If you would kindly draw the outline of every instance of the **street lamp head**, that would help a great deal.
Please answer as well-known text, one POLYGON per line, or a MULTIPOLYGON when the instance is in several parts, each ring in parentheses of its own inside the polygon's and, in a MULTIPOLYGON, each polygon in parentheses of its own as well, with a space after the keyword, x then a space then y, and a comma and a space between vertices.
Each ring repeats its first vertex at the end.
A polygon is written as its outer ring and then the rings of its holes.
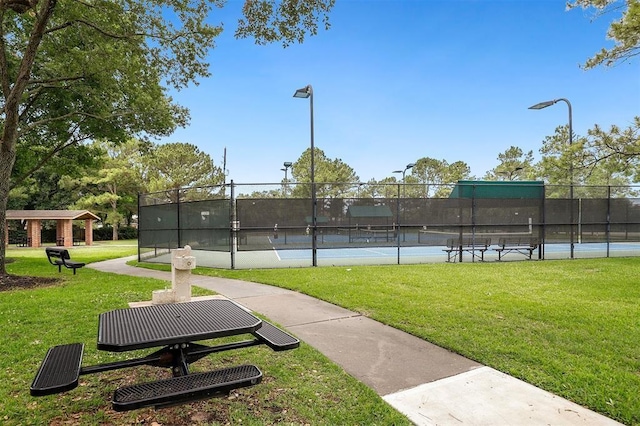
POLYGON ((407 164, 407 165, 405 169, 406 170, 413 168, 415 165, 415 163, 411 163, 407 164))
POLYGON ((395 171, 391 172, 393 173, 402 173, 405 171, 401 170, 397 170, 395 171))
POLYGON ((283 164, 285 168, 288 168, 292 166, 292 162, 284 162, 283 164))
POLYGON ((312 94, 312 89, 311 85, 308 85, 304 87, 296 90, 293 96, 293 97, 300 98, 309 98, 312 94))
POLYGON ((547 101, 538 103, 528 108, 529 109, 537 110, 541 109, 554 105, 559 100, 553 100, 551 101, 547 101))

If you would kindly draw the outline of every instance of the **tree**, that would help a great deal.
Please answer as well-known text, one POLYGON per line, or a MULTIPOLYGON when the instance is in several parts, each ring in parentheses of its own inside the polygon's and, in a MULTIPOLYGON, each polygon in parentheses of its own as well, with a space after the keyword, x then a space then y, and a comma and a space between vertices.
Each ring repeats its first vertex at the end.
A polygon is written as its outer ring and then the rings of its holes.
POLYGON ((64 156, 55 156, 41 166, 35 168, 33 162, 39 160, 43 147, 41 141, 33 141, 30 154, 24 151, 28 148, 22 144, 19 145, 11 183, 11 189, 7 208, 14 209, 65 209, 76 201, 81 194, 74 188, 63 187, 66 179, 79 179, 84 176, 95 174, 102 164, 102 152, 92 145, 77 145, 68 147, 64 152, 64 156))
MULTIPOLYGON (((577 175, 576 164, 577 164, 575 152, 582 152, 582 147, 584 140, 574 137, 571 146, 569 143, 569 137, 568 126, 564 125, 556 128, 554 135, 545 137, 540 150, 542 157, 541 161, 537 165, 537 175, 544 180, 547 185, 560 185, 567 188, 573 182, 574 184, 580 180, 577 175)), ((549 188, 546 196, 552 195, 549 188)), ((558 190, 554 192, 567 192, 562 190, 558 190)))
POLYGON ((424 197, 440 197, 447 196, 450 191, 450 186, 460 180, 470 179, 470 169, 466 163, 459 161, 450 164, 445 160, 439 160, 427 157, 423 157, 416 161, 415 165, 411 170, 411 176, 416 178, 418 183, 424 186, 424 191, 420 195, 424 197))
MULTIPOLYGON (((329 159, 321 149, 314 147, 314 180, 316 184, 316 194, 318 198, 327 198, 345 196, 346 192, 351 189, 353 183, 359 181, 359 179, 354 170, 340 159, 329 159)), ((299 159, 293 164, 291 174, 292 178, 298 183, 311 183, 311 149, 307 148, 301 155, 299 159)), ((310 196, 310 185, 296 185, 292 192, 295 197, 310 196)))
POLYGON ((591 58, 586 61, 585 68, 590 69, 603 64, 607 66, 611 66, 619 62, 624 62, 640 54, 640 0, 575 0, 567 4, 568 8, 573 8, 580 7, 584 9, 592 8, 596 8, 595 17, 597 18, 612 13, 622 11, 621 17, 617 20, 611 23, 607 33, 608 38, 613 40, 615 44, 612 48, 607 49, 603 48, 591 58))
POLYGON ((398 189, 401 182, 394 176, 387 177, 379 181, 372 179, 360 188, 359 198, 391 198, 398 197, 398 189))
POLYGON ((546 137, 541 148, 542 160, 536 165, 537 175, 549 185, 558 185, 547 189, 547 195, 566 197, 567 189, 571 183, 575 186, 584 186, 576 196, 586 197, 591 196, 604 196, 602 189, 594 186, 606 187, 610 185, 620 187, 616 191, 616 195, 629 194, 627 187, 624 191, 621 187, 630 185, 632 176, 638 171, 638 161, 640 157, 640 151, 636 148, 640 144, 639 131, 640 120, 636 120, 635 124, 625 131, 621 131, 617 126, 612 126, 611 132, 605 132, 597 125, 589 131, 587 137, 574 135, 572 145, 568 143, 569 138, 567 125, 558 127, 554 135, 546 137))
MULTIPOLYGON (((120 143, 131 137, 168 136, 175 128, 186 124, 189 114, 167 95, 163 83, 179 90, 209 74, 205 57, 222 28, 204 22, 213 6, 221 5, 218 0, 194 0, 189 2, 170 0, 151 2, 140 0, 96 0, 89 2, 77 0, 8 0, 0 2, 0 224, 5 222, 12 172, 20 147, 35 141, 42 141, 42 149, 30 175, 52 158, 72 146, 100 138, 120 143)), ((275 8, 276 0, 247 0, 243 9, 246 21, 241 20, 237 37, 255 36, 259 43, 281 40, 285 44, 302 40, 305 33, 317 33, 317 20, 326 18, 334 0, 282 0, 275 8)), ((5 246, 0 246, 0 274, 5 276, 5 246)), ((5 227, 0 225, 0 241, 5 241, 5 227)))
MULTIPOLYGON (((584 172, 584 185, 597 185, 608 188, 605 191, 615 196, 637 196, 629 187, 632 181, 637 182, 640 177, 640 117, 635 117, 633 122, 626 130, 614 125, 607 131, 596 125, 592 128, 584 139, 583 150, 579 166, 584 172)), ((605 188, 601 188, 603 193, 605 188)))
POLYGON ((148 184, 148 190, 151 192, 169 189, 216 186, 224 183, 224 176, 221 168, 215 165, 209 154, 200 151, 195 145, 186 143, 168 143, 161 145, 156 145, 147 156, 142 158, 145 163, 146 177, 148 184))
POLYGON ((66 184, 70 187, 80 184, 86 194, 81 197, 74 203, 74 207, 82 209, 90 209, 101 217, 104 224, 111 225, 113 230, 112 237, 114 241, 118 239, 118 229, 123 220, 132 216, 137 210, 137 194, 144 191, 144 184, 142 180, 142 154, 144 150, 143 144, 135 139, 131 139, 124 143, 117 145, 107 142, 101 141, 94 144, 104 151, 104 162, 101 168, 90 174, 83 176, 80 180, 70 181, 66 184))
POLYGON ((597 125, 588 130, 587 142, 585 147, 589 152, 585 160, 584 166, 590 169, 594 169, 602 165, 609 170, 631 174, 636 182, 640 180, 640 117, 635 117, 633 121, 628 128, 622 130, 619 126, 613 125, 608 132, 597 125))
POLYGON ((511 147, 498 155, 497 160, 500 162, 498 166, 486 173, 483 179, 488 180, 517 180, 524 176, 529 177, 533 172, 533 151, 530 151, 525 154, 519 147, 511 146, 511 147))

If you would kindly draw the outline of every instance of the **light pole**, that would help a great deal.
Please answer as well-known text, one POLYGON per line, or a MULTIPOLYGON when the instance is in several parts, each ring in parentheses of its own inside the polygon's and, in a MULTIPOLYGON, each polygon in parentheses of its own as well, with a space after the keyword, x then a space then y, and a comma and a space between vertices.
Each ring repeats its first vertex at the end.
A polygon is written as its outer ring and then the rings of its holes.
MULTIPOLYGON (((397 170, 392 173, 402 173, 403 197, 403 199, 406 199, 406 186, 405 181, 406 171, 414 167, 416 163, 408 163, 404 169, 405 170, 397 170)), ((403 241, 405 241, 405 234, 403 231, 403 241)), ((400 201, 398 198, 398 211, 399 209, 400 201)), ((398 223, 398 233, 399 231, 400 223, 399 225, 398 223)), ((398 222, 400 218, 398 213, 398 222)), ((403 211, 404 213, 404 208, 403 211)))
POLYGON ((404 170, 397 170, 392 173, 402 173, 403 191, 403 198, 406 198, 406 194, 405 179, 406 171, 414 167, 415 165, 415 163, 408 163, 404 170))
POLYGON ((287 173, 289 168, 292 167, 292 162, 283 162, 284 168, 280 169, 285 172, 284 183, 283 187, 284 189, 284 194, 285 198, 287 196, 288 182, 288 173, 287 173))
POLYGON ((314 125, 313 102, 313 90, 311 84, 295 91, 293 97, 298 98, 309 98, 310 102, 310 145, 311 153, 310 151, 311 160, 310 171, 311 189, 312 211, 311 215, 312 225, 312 265, 317 267, 317 218, 316 213, 317 209, 315 181, 315 168, 314 159, 315 155, 314 150, 314 125))
MULTIPOLYGON (((570 258, 574 259, 574 233, 573 228, 574 218, 573 207, 574 189, 573 156, 570 151, 570 223, 570 258)), ((538 110, 546 108, 555 104, 560 101, 562 101, 566 103, 568 107, 569 123, 569 146, 571 147, 573 141, 572 122, 572 107, 570 101, 564 98, 560 98, 549 101, 541 102, 528 108, 531 109, 538 110)))

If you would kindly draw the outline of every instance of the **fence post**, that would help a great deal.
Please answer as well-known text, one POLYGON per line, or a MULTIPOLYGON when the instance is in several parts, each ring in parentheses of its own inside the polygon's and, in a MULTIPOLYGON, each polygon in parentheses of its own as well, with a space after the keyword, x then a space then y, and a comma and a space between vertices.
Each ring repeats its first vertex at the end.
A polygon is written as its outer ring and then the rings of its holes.
POLYGON ((140 241, 140 205, 141 195, 142 194, 138 193, 137 202, 137 218, 138 224, 137 228, 138 240, 137 246, 138 258, 138 262, 141 262, 141 249, 139 241, 140 241))
POLYGON ((177 208, 177 237, 178 241, 177 242, 177 246, 178 248, 182 247, 181 241, 181 237, 182 229, 180 222, 180 209, 181 211, 180 189, 176 187, 175 192, 176 190, 177 208))
POLYGON ((400 218, 400 196, 401 194, 400 189, 400 184, 398 184, 397 187, 397 195, 396 222, 395 226, 397 238, 397 263, 399 266, 400 262, 400 227, 401 223, 400 218))
MULTIPOLYGON (((610 257, 610 240, 611 218, 611 187, 609 184, 607 187, 607 201, 606 224, 606 258, 610 257)), ((627 228, 629 224, 625 224, 625 228, 627 228)))
POLYGON ((237 216, 235 200, 234 183, 233 178, 230 182, 230 201, 229 205, 230 211, 230 236, 229 240, 230 244, 230 265, 232 270, 235 269, 235 251, 237 247, 237 231, 239 227, 237 225, 237 216))

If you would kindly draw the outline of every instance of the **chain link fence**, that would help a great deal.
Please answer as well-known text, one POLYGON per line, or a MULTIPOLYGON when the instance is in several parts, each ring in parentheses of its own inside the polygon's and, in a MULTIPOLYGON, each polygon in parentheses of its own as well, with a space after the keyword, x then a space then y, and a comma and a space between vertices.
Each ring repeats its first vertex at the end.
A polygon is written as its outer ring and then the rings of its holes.
POLYGON ((236 184, 232 182, 217 187, 178 189, 139 195, 139 258, 146 261, 170 263, 170 250, 188 245, 193 249, 198 265, 233 269, 327 265, 386 264, 415 263, 448 260, 443 249, 454 238, 482 238, 494 245, 506 237, 527 236, 540 242, 539 258, 572 258, 622 256, 633 256, 640 253, 640 203, 637 187, 590 186, 546 186, 539 182, 465 182, 459 185, 349 184, 315 183, 315 198, 310 184, 236 184))

